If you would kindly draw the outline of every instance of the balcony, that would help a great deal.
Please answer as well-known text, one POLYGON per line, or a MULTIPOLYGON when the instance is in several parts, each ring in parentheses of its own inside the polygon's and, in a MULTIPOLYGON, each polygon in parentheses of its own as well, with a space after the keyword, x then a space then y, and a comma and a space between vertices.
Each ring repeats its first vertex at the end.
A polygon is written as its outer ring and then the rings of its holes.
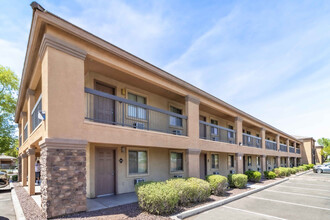
POLYGON ((280 151, 285 152, 287 152, 287 145, 283 144, 280 144, 280 151))
POLYGON ((235 144, 236 140, 235 142, 236 133, 235 130, 230 129, 226 128, 216 125, 208 123, 203 121, 199 121, 200 125, 200 138, 203 139, 228 143, 235 144))
POLYGON ((85 88, 85 119, 95 122, 128 127, 144 130, 149 130, 166 133, 177 135, 187 135, 187 116, 168 111, 126 99, 88 88, 85 88))
POLYGON ((259 137, 254 136, 243 133, 243 145, 251 147, 261 148, 261 138, 259 137))
POLYGON ((273 141, 268 140, 264 141, 266 142, 266 149, 271 150, 272 150, 276 151, 277 149, 277 143, 273 141))
POLYGON ((291 146, 289 146, 289 152, 291 153, 295 153, 295 148, 291 146))
POLYGON ((33 109, 32 110, 31 116, 32 122, 32 131, 34 131, 41 122, 43 120, 39 119, 38 114, 41 110, 42 112, 42 100, 41 96, 42 98, 41 94, 33 109))
POLYGON ((298 148, 296 148, 296 153, 299 154, 300 154, 300 149, 298 148))

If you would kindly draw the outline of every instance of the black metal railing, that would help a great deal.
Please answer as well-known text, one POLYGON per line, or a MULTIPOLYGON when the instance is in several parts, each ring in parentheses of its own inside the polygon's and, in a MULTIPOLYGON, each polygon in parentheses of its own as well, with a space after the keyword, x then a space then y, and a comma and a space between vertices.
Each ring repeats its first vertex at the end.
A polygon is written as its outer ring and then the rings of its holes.
POLYGON ((24 125, 23 138, 23 143, 27 140, 28 134, 28 123, 26 123, 25 127, 24 125))
POLYGON ((280 144, 280 151, 285 152, 287 152, 287 145, 283 144, 280 144))
POLYGON ((300 154, 300 148, 297 148, 296 151, 297 154, 300 154))
POLYGON ((262 138, 258 137, 251 135, 243 133, 243 145, 252 147, 261 148, 261 139, 262 138))
POLYGON ((130 127, 138 129, 149 130, 178 135, 187 135, 187 116, 186 116, 168 111, 126 99, 88 88, 85 88, 85 119, 101 123, 130 127))
POLYGON ((235 144, 236 143, 235 139, 236 135, 236 131, 231 129, 226 128, 216 125, 202 121, 199 121, 200 125, 199 127, 200 131, 200 138, 209 140, 222 142, 235 144))
POLYGON ((32 130, 33 132, 37 127, 42 121, 43 120, 39 119, 38 115, 39 111, 42 111, 42 101, 41 94, 33 109, 31 114, 32 130))
POLYGON ((289 146, 289 152, 291 153, 295 153, 295 148, 291 146, 289 146))
POLYGON ((277 148, 277 142, 272 141, 268 140, 265 140, 266 144, 266 149, 273 150, 275 150, 276 152, 277 148))

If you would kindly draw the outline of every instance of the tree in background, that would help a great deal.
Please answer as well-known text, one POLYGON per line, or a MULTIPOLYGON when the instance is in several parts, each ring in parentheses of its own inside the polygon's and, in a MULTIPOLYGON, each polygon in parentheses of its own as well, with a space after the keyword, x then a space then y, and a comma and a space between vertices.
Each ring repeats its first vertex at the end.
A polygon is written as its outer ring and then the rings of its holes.
POLYGON ((17 95, 19 82, 18 83, 18 78, 13 71, 6 67, 0 66, 0 154, 3 153, 10 156, 17 156, 17 152, 16 148, 18 144, 17 137, 17 127, 14 121, 14 116, 15 112, 17 95))
POLYGON ((321 150, 321 154, 326 160, 327 158, 330 154, 330 139, 328 138, 319 138, 321 139, 317 139, 319 140, 317 141, 319 145, 323 146, 323 149, 321 150))

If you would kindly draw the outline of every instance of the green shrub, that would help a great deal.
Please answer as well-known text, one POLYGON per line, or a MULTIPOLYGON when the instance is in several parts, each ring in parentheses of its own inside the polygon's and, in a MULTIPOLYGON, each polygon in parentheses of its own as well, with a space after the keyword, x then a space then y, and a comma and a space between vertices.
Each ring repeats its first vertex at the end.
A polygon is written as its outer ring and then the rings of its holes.
POLYGON ((249 170, 245 172, 246 173, 244 174, 248 176, 248 180, 252 182, 260 182, 261 178, 261 173, 257 171, 249 170))
POLYGON ((293 167, 293 168, 295 171, 295 173, 297 173, 301 170, 297 167, 293 167))
POLYGON ((232 187, 240 188, 244 188, 246 186, 248 179, 247 175, 243 174, 232 174, 228 175, 229 186, 230 185, 232 187))
POLYGON ((164 182, 149 182, 145 184, 137 184, 136 188, 136 192, 138 199, 139 206, 144 210, 150 213, 155 214, 170 214, 174 212, 178 205, 179 201, 179 197, 178 190, 164 182))
POLYGON ((281 167, 277 168, 274 169, 274 173, 275 173, 277 177, 284 177, 285 176, 285 172, 282 168, 281 170, 281 167))
POLYGON ((309 169, 312 169, 314 166, 314 164, 308 164, 309 169))
POLYGON ((8 171, 7 175, 8 174, 13 174, 13 172, 12 171, 8 171))
POLYGON ((210 185, 207 181, 197 178, 191 177, 186 180, 186 183, 189 183, 191 188, 193 189, 193 193, 191 195, 191 202, 201 202, 207 200, 211 194, 211 189, 210 185))
POLYGON ((179 199, 179 204, 186 205, 190 203, 192 203, 204 201, 209 197, 211 192, 210 185, 209 183, 204 180, 203 180, 196 178, 189 178, 187 179, 171 179, 166 181, 166 184, 170 186, 178 191, 179 199))
POLYGON ((2 172, 8 173, 7 172, 6 170, 0 170, 2 172))
POLYGON ((207 176, 206 177, 206 181, 209 182, 211 188, 211 192, 215 195, 223 195, 225 192, 228 185, 228 181, 226 177, 219 175, 209 175, 207 176))
POLYGON ((12 181, 16 182, 17 180, 18 182, 18 175, 13 175, 12 177, 12 181))
POLYGON ((266 179, 275 179, 276 178, 276 174, 272 171, 264 171, 264 175, 266 179))

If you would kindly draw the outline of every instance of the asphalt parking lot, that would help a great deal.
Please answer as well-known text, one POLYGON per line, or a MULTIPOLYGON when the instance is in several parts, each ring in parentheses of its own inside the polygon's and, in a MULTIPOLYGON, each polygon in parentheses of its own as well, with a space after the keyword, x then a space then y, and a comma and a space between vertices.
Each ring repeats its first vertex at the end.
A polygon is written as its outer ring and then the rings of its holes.
POLYGON ((287 181, 264 190, 227 204, 223 206, 213 209, 189 218, 190 219, 198 220, 205 219, 258 219, 304 219, 308 220, 325 219, 330 219, 330 174, 316 174, 311 172, 300 176, 292 177, 287 181))

